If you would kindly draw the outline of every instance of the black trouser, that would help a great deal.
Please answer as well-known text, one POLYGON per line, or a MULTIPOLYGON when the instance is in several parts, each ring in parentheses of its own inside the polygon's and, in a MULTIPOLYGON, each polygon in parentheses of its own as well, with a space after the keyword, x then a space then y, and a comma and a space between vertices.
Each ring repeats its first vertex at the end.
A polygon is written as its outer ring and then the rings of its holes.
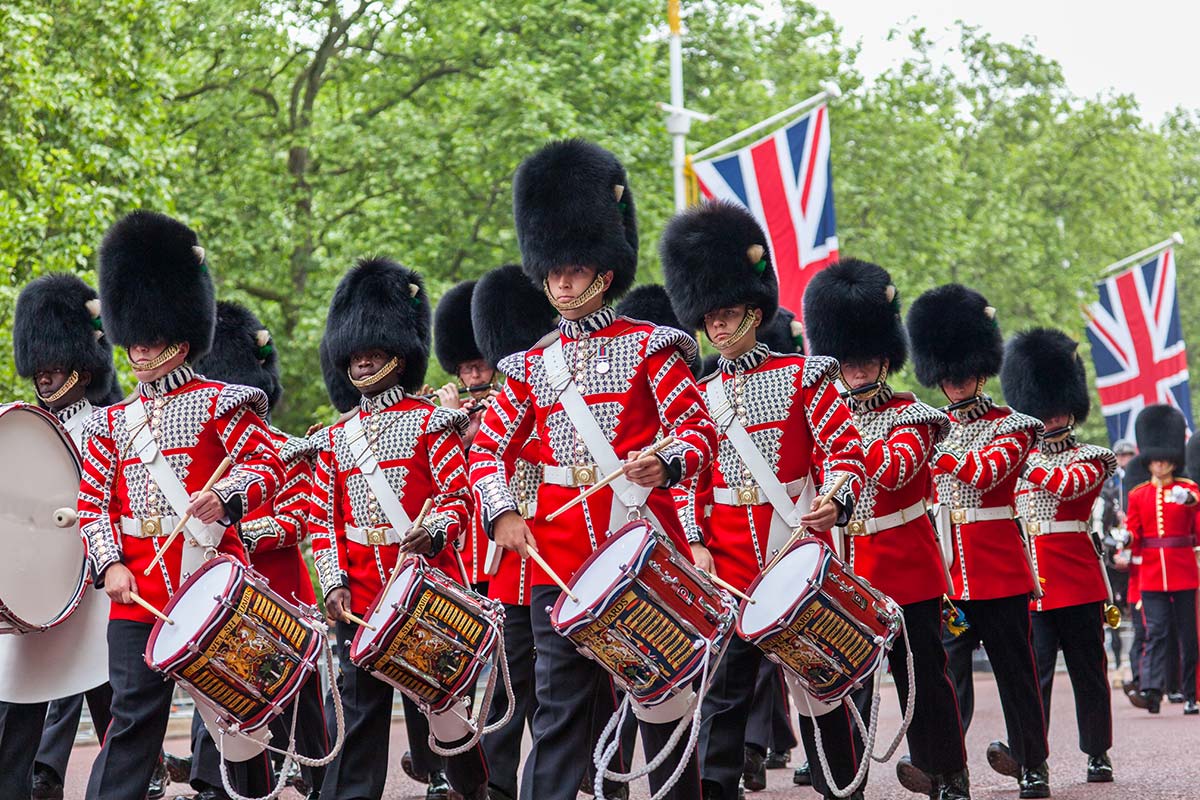
POLYGON ((0 702, 0 798, 27 798, 31 791, 34 761, 45 722, 48 704, 44 702, 24 704, 0 702))
POLYGON ((158 758, 169 719, 174 684, 146 665, 144 654, 153 624, 128 620, 111 620, 108 624, 109 678, 113 694, 110 723, 99 754, 94 762, 86 792, 86 800, 143 800, 158 758))
POLYGON ((1050 723, 1052 689, 1058 652, 1061 647, 1074 694, 1080 749, 1089 756, 1100 756, 1112 747, 1111 691, 1107 678, 1107 662, 1105 649, 1104 602, 1093 602, 1044 611, 1032 611, 1032 632, 1047 731, 1050 723))
MULTIPOLYGON (((571 642, 557 633, 550 624, 548 608, 554 605, 560 593, 555 586, 537 586, 532 590, 531 621, 537 655, 535 670, 538 707, 533 720, 533 746, 525 765, 520 790, 521 800, 574 800, 585 772, 585 760, 592 757, 596 742, 586 722, 596 693, 608 679, 608 674, 595 662, 578 653, 571 642)), ((693 753, 678 782, 667 796, 673 800, 694 800, 700 797, 700 776, 693 753)), ((663 749, 677 723, 660 724, 640 723, 643 745, 648 758, 655 756, 663 749)), ((651 788, 656 791, 662 786, 678 764, 680 754, 687 741, 685 737, 663 764, 650 775, 651 788)))
POLYGON ((745 744, 765 755, 770 750, 781 752, 789 751, 798 744, 790 722, 790 706, 787 688, 781 667, 768 659, 761 660, 755 684, 751 709, 746 728, 745 744))
POLYGON ((428 743, 430 730, 428 720, 414 701, 402 692, 401 697, 405 728, 414 770, 419 775, 428 775, 434 772, 445 772, 444 760, 433 752, 428 743))
POLYGON ((1178 636, 1179 651, 1182 659, 1181 690, 1188 700, 1196 700, 1197 644, 1196 589, 1171 592, 1142 592, 1142 599, 1146 625, 1146 655, 1141 677, 1141 689, 1167 692, 1170 687, 1169 675, 1170 661, 1174 656, 1170 643, 1169 628, 1173 620, 1178 636))
MULTIPOLYGON (((758 647, 736 636, 731 641, 714 677, 711 688, 704 698, 699 751, 704 783, 719 786, 723 800, 736 800, 743 768, 746 725, 753 701, 754 687, 760 664, 766 658, 758 647)), ((857 769, 861 747, 848 710, 842 705, 836 710, 818 718, 825 752, 833 778, 839 786, 847 786, 857 769)), ((812 766, 813 788, 827 795, 829 790, 815 750, 815 739, 811 718, 800 716, 801 737, 812 766)))
MULTIPOLYGON (((482 742, 489 768, 489 784, 513 799, 517 796, 517 775, 520 764, 522 740, 527 723, 531 726, 533 714, 536 707, 534 667, 535 656, 529 606, 505 604, 504 640, 514 703, 513 713, 508 723, 484 737, 482 742)), ((494 724, 503 718, 511 700, 502 689, 497 689, 488 717, 487 724, 494 724)))
POLYGON ((974 698, 972 654, 981 641, 989 658, 998 689, 1010 747, 1014 757, 1022 766, 1029 768, 1040 766, 1048 756, 1045 722, 1031 641, 1028 595, 1015 595, 996 599, 954 601, 965 615, 969 628, 958 637, 945 633, 944 643, 956 689, 964 732, 968 730, 973 716, 974 698))
MULTIPOLYGON (((353 664, 350 659, 350 647, 357 629, 352 623, 338 622, 336 628, 340 667, 338 680, 343 704, 346 729, 343 748, 327 769, 320 795, 335 800, 380 800, 384 791, 389 763, 388 755, 394 688, 353 664)), ((465 754, 445 759, 446 775, 453 789, 461 794, 470 795, 487 781, 487 768, 482 748, 477 745, 465 754)), ((447 742, 446 746, 455 746, 462 742, 447 742)))
MULTIPOLYGON (((192 759, 189 780, 191 787, 199 791, 210 788, 225 791, 221 773, 221 754, 197 711, 193 716, 191 731, 191 745, 192 759)), ((273 773, 269 757, 265 751, 256 757, 240 762, 227 761, 225 765, 230 784, 238 793, 254 797, 266 795, 273 787, 273 773)), ((286 746, 286 734, 281 741, 277 738, 272 740, 272 746, 286 746)))
POLYGON ((1139 604, 1131 609, 1131 616, 1133 631, 1133 637, 1130 650, 1130 658, 1131 678, 1134 683, 1138 683, 1140 688, 1140 681, 1145 655, 1145 623, 1144 610, 1139 600, 1139 604))
POLYGON ((93 726, 99 741, 103 742, 103 737, 111 718, 112 689, 109 683, 105 683, 86 692, 51 702, 47 711, 45 724, 36 758, 36 767, 51 769, 60 781, 64 781, 79 724, 84 700, 86 699, 93 726))

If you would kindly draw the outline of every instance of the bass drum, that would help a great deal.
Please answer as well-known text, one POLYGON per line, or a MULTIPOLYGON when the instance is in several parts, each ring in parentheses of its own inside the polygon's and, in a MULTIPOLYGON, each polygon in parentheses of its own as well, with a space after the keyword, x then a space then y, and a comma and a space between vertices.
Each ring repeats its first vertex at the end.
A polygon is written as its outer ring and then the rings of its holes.
POLYGON ((92 591, 84 544, 74 521, 81 471, 79 456, 66 431, 51 414, 33 405, 17 403, 0 406, 0 449, 7 457, 0 460, 0 546, 5 554, 0 560, 0 700, 20 703, 43 702, 91 689, 107 681, 107 622, 110 602, 102 592, 92 591))

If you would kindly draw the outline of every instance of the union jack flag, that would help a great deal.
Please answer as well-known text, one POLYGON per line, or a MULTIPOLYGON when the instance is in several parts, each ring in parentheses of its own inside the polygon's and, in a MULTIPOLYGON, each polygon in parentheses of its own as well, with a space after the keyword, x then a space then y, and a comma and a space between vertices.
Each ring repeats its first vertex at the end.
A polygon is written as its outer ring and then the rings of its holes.
POLYGON ((1181 410, 1189 428, 1193 430, 1185 347, 1179 316, 1175 262, 1172 250, 1168 249, 1149 261, 1098 283, 1099 301, 1086 308, 1087 332, 1097 376, 1097 386, 1110 440, 1134 439, 1134 421, 1139 411, 1147 405, 1167 403, 1181 410))
POLYGON ((836 261, 838 256, 830 152, 830 131, 827 107, 822 105, 770 135, 738 151, 695 163, 692 167, 702 196, 740 203, 749 209, 765 230, 780 286, 780 303, 801 318, 803 294, 809 280, 821 269, 836 261))

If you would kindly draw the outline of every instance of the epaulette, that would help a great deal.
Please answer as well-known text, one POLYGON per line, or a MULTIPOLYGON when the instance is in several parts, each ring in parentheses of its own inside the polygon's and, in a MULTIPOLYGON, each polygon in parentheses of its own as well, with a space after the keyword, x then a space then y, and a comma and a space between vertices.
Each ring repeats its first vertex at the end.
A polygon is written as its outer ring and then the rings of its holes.
POLYGON ((1002 435, 1021 431, 1030 430, 1037 434, 1041 434, 1044 430, 1044 424, 1039 420, 1006 407, 1002 407, 1008 410, 1008 414, 997 423, 996 435, 1002 435))
POLYGON ((269 412, 269 402, 266 394, 260 389, 239 384, 224 384, 219 392, 214 410, 214 417, 220 417, 240 406, 247 405, 257 414, 265 419, 269 412))
POLYGON ((691 363, 699 357, 699 346, 693 337, 682 331, 675 328, 664 326, 655 326, 648 338, 645 352, 647 356, 671 346, 677 347, 685 362, 691 363))
POLYGON ((1104 478, 1106 479, 1115 473, 1117 466, 1116 458, 1114 453, 1110 449, 1095 445, 1087 444, 1079 445, 1076 452, 1080 460, 1099 460, 1104 466, 1104 478))
POLYGON ((810 388, 815 385, 823 378, 827 378, 832 381, 837 379, 840 373, 840 366, 835 358, 824 356, 805 356, 802 383, 803 388, 810 388))
POLYGON ((455 429, 460 435, 464 435, 469 424, 469 415, 460 409, 451 409, 439 406, 434 406, 429 417, 426 427, 426 433, 435 433, 442 430, 455 429))
POLYGON ((93 436, 112 437, 112 428, 109 416, 109 411, 116 406, 110 406, 108 407, 96 407, 85 421, 83 427, 85 434, 89 437, 93 436))
POLYGON ((524 379, 524 369, 527 351, 518 351, 502 358, 497 365, 496 369, 507 377, 522 380, 524 379))
POLYGON ((936 425, 939 433, 933 437, 935 442, 939 442, 949 433, 951 421, 948 415, 916 399, 899 411, 896 417, 897 426, 906 425, 936 425))

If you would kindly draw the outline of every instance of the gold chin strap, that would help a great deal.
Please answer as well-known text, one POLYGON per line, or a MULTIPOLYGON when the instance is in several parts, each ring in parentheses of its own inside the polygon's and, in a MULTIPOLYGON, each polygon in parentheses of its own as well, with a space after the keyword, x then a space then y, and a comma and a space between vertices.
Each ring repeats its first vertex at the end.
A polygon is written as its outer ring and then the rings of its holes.
POLYGON ((1053 435, 1044 435, 1043 440, 1048 443, 1053 444, 1063 441, 1071 435, 1073 431, 1073 427, 1075 423, 1075 418, 1071 414, 1067 425, 1057 431, 1049 432, 1053 435))
POLYGON ((598 271, 594 280, 579 297, 567 303, 561 303, 556 300, 549 289, 548 278, 543 284, 543 290, 551 305, 560 312, 578 310, 604 291, 604 282, 602 274, 598 271))
POLYGON ((350 373, 349 369, 347 369, 348 378, 355 387, 360 390, 368 388, 376 384, 397 368, 398 364, 398 356, 393 356, 389 361, 374 374, 360 380, 356 380, 350 373))
POLYGON ((49 396, 41 397, 42 401, 48 404, 56 402, 66 395, 78 382, 79 378, 79 373, 73 370, 71 374, 64 383, 62 387, 49 396))
MULTIPOLYGON (((870 400, 879 393, 886 384, 889 369, 887 363, 881 365, 880 372, 875 382, 874 388, 868 391, 853 395, 854 402, 864 402, 870 400)), ((841 376, 842 384, 848 384, 843 376, 841 376)))
POLYGON ((127 357, 130 363, 136 370, 145 371, 157 369, 168 362, 179 354, 181 348, 178 343, 172 343, 165 348, 159 355, 150 361, 144 364, 139 364, 130 359, 127 350, 127 357))
POLYGON ((720 345, 716 345, 719 351, 724 352, 734 347, 752 328, 754 321, 753 309, 747 308, 739 325, 730 338, 720 345))

